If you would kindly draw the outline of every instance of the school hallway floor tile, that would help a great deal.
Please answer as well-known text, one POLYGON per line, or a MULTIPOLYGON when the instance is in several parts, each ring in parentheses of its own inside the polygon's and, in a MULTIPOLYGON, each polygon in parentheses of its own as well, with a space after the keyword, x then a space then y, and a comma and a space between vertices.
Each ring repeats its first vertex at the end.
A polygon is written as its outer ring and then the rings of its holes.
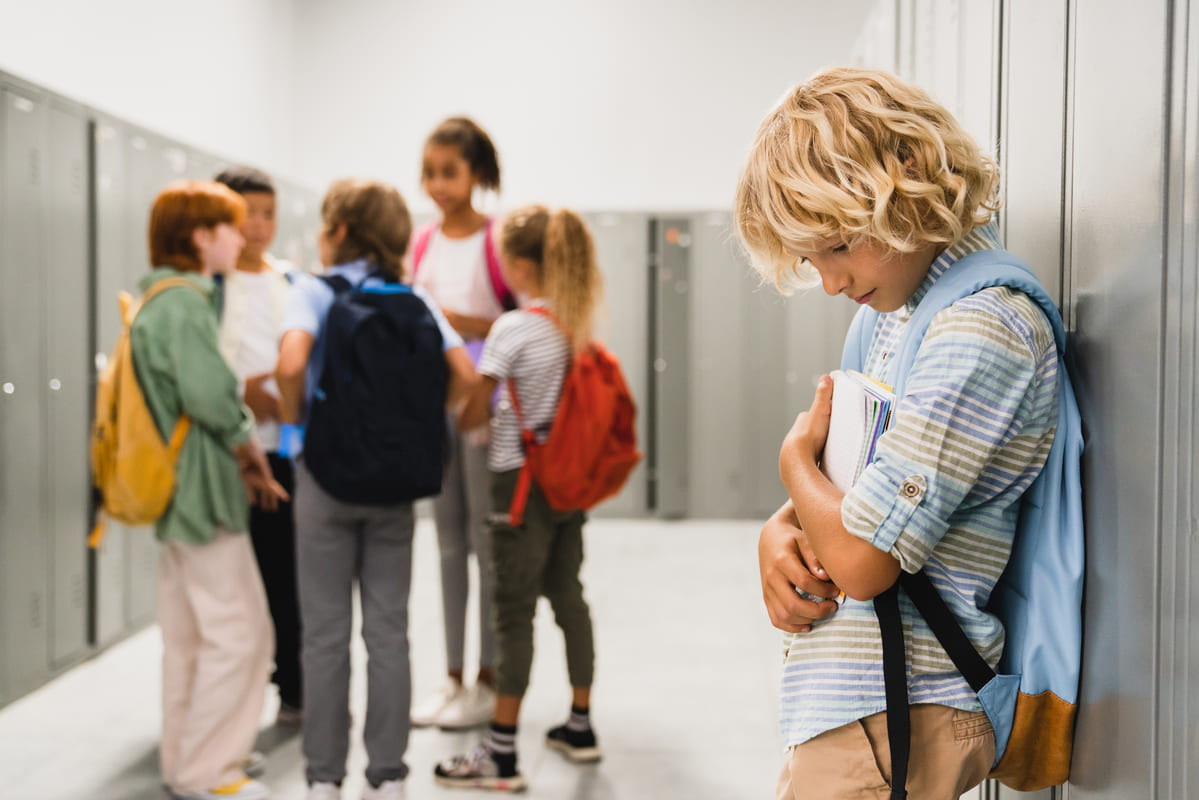
MULTIPOLYGON (((565 720, 570 702, 561 638, 545 600, 538 609, 533 675, 518 734, 520 768, 529 780, 528 800, 756 800, 772 797, 782 755, 775 717, 781 644, 762 607, 756 561, 757 521, 658 521, 598 519, 588 523, 583 581, 594 618, 597 661, 592 717, 605 760, 578 767, 544 746, 544 732, 565 720)), ((156 626, 133 636, 0 711, 0 798, 29 800, 162 800, 157 764, 161 644, 156 626)), ((444 665, 437 547, 432 522, 426 518, 418 521, 415 545, 411 624, 414 699, 421 699, 442 680, 444 665)), ((431 773, 435 762, 476 745, 482 730, 451 734, 427 729, 413 731, 407 756, 409 800, 468 800, 490 795, 435 786, 431 773)), ((257 747, 267 756, 266 782, 280 799, 304 798, 302 761, 297 731, 273 726, 277 700, 270 690, 257 747)), ((365 755, 361 743, 365 685, 365 652, 356 638, 352 695, 354 729, 343 798, 355 800, 361 796, 365 755)), ((468 636, 467 664, 477 643, 472 623, 468 636)))

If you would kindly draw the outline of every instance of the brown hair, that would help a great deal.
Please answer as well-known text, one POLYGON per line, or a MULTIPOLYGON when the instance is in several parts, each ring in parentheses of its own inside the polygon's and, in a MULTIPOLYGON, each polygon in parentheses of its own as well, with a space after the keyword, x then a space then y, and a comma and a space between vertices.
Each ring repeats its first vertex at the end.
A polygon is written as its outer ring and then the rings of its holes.
POLYGON ((342 224, 346 225, 346 235, 334 254, 334 264, 341 264, 365 258, 371 260, 388 278, 399 281, 404 277, 403 257, 407 248, 412 229, 411 218, 403 198, 395 188, 382 182, 354 179, 342 179, 334 182, 329 188, 322 203, 321 212, 326 234, 342 224))
POLYGON ((168 185, 156 198, 151 210, 148 236, 151 267, 169 266, 182 271, 199 271, 203 268, 193 240, 193 232, 200 228, 212 229, 221 224, 240 225, 246 214, 245 202, 238 194, 222 184, 208 181, 178 181, 168 185))
POLYGON ((602 297, 602 279, 596 259, 594 243, 587 226, 577 214, 567 209, 552 211, 541 205, 532 205, 515 210, 504 219, 500 235, 500 251, 506 258, 526 258, 537 266, 537 278, 549 304, 563 327, 567 332, 576 351, 583 349, 591 340, 596 309, 602 297))
POLYGON ((426 146, 431 144, 456 147, 460 152, 483 189, 490 189, 498 192, 500 188, 500 168, 497 151, 488 134, 476 123, 468 117, 451 117, 440 123, 427 139, 426 146))
POLYGON ((870 239, 894 253, 912 252, 928 244, 950 245, 987 222, 998 207, 998 168, 950 113, 919 88, 883 71, 838 67, 820 73, 792 89, 761 123, 738 184, 735 205, 735 227, 756 268, 782 290, 814 281, 811 266, 796 260, 793 251, 810 249, 830 240, 841 240, 851 248, 870 239))

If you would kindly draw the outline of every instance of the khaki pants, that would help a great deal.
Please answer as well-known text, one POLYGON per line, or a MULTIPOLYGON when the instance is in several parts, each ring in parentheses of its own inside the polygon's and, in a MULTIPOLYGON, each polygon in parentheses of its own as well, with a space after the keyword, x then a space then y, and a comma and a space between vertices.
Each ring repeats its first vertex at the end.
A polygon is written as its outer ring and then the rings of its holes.
MULTIPOLYGON (((826 732, 791 749, 781 772, 777 790, 777 800, 887 800, 890 796, 891 760, 884 712, 826 732)), ((959 800, 960 796, 983 781, 991 769, 995 753, 994 737, 990 723, 984 712, 969 712, 938 705, 922 704, 911 707, 911 752, 907 784, 909 797, 920 800, 959 800)))
POLYGON ((273 633, 265 593, 248 535, 218 531, 210 544, 198 545, 170 542, 161 547, 158 616, 163 642, 163 727, 160 753, 163 781, 172 789, 184 792, 205 791, 243 778, 242 764, 255 742, 273 655, 273 633))
POLYGON ((492 555, 496 578, 495 599, 495 620, 498 646, 497 685, 499 695, 523 697, 528 687, 533 655, 533 625, 538 597, 548 598, 558 626, 563 631, 569 681, 573 688, 591 688, 594 670, 594 648, 592 622, 579 577, 584 555, 582 530, 586 517, 582 511, 553 511, 535 483, 531 486, 522 525, 516 528, 507 523, 507 514, 519 476, 519 469, 491 474, 492 513, 489 524, 492 536, 492 555))

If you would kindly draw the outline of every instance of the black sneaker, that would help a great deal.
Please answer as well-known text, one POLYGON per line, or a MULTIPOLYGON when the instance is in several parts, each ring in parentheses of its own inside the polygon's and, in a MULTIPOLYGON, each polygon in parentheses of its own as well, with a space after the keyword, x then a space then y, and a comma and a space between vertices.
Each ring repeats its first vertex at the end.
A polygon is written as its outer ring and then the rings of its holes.
POLYGON ((591 728, 581 731, 572 729, 564 725, 549 730, 546 737, 548 747, 558 751, 575 763, 597 762, 602 758, 602 752, 598 746, 594 732, 591 728))
POLYGON ((478 746, 472 752, 443 761, 435 766, 435 781, 439 784, 453 788, 479 789, 492 791, 517 792, 525 790, 528 785, 526 779, 512 767, 507 768, 501 766, 486 747, 478 746))

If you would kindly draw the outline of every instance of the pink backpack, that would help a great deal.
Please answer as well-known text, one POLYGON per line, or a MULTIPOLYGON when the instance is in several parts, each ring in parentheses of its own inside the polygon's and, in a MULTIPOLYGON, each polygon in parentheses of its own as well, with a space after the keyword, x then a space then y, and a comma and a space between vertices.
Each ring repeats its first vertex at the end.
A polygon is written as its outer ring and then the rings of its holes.
MULTIPOLYGON (((487 218, 485 225, 485 252, 490 282, 496 298, 504 310, 512 310, 516 308, 516 301, 502 276, 497 248, 492 233, 492 218, 487 218)), ((432 235, 440 226, 440 221, 433 221, 419 228, 413 237, 412 254, 412 278, 415 285, 416 275, 429 244, 432 235)))

